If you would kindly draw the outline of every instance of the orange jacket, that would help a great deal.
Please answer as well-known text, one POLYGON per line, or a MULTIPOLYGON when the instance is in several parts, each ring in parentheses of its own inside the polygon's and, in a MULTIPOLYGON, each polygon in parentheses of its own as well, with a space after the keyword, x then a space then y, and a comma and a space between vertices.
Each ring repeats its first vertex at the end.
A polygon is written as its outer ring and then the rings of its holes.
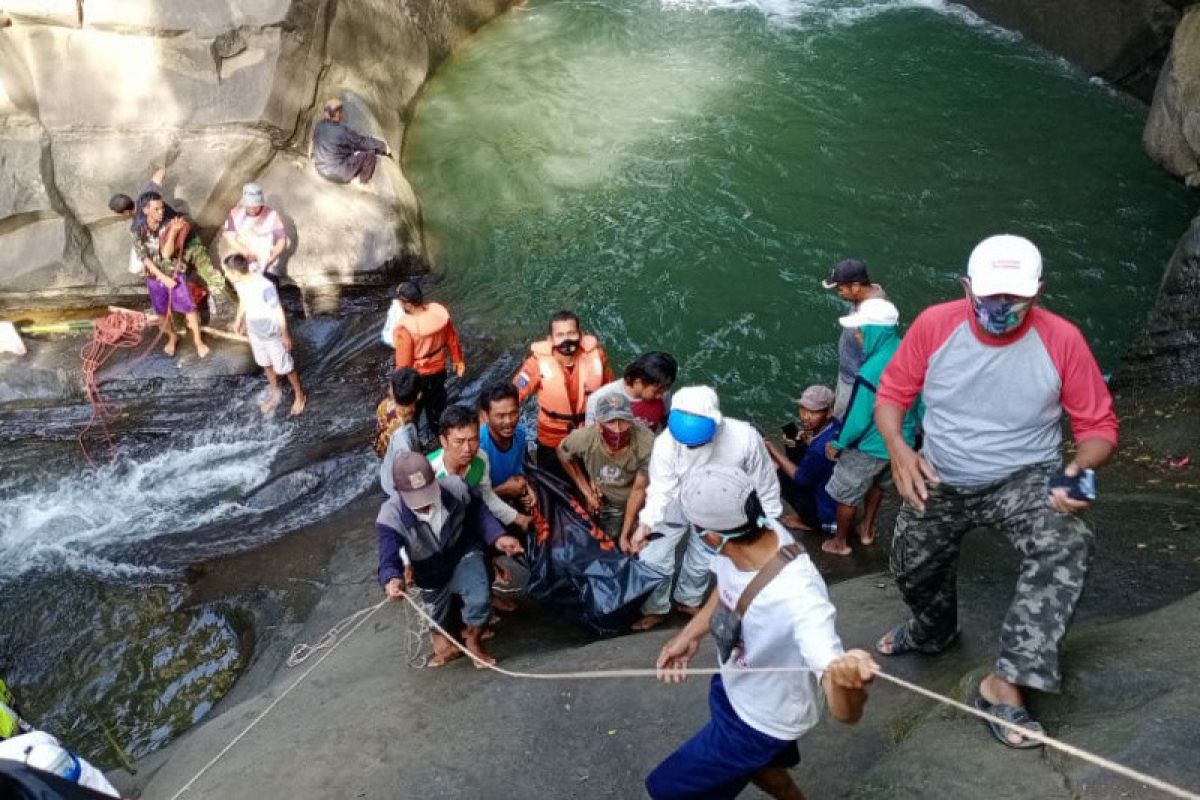
POLYGON ((449 349, 451 359, 455 365, 464 363, 460 342, 447 309, 439 303, 428 303, 417 311, 405 314, 400 320, 393 332, 396 368, 413 367, 422 375, 431 375, 446 370, 445 350, 449 349))
POLYGON ((557 447, 570 431, 581 426, 584 422, 587 399, 595 391, 613 379, 605 352, 592 335, 583 335, 573 368, 565 369, 555 357, 548 338, 531 344, 531 354, 513 380, 522 403, 536 392, 539 406, 537 442, 548 447, 557 447))

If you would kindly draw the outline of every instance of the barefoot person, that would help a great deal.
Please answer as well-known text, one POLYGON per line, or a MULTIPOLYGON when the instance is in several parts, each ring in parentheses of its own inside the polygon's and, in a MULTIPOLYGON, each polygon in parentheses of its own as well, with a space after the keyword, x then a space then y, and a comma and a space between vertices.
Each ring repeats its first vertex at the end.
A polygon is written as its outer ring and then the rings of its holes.
MULTIPOLYGON (((837 263, 822 284, 825 289, 835 289, 840 299, 851 304, 852 311, 857 311, 862 302, 874 298, 888 299, 881 285, 872 282, 868 274, 867 265, 859 259, 849 258, 837 263)), ((840 421, 844 420, 856 376, 865 359, 862 347, 851 329, 843 328, 838 343, 839 364, 833 416, 840 421)))
MULTIPOLYGON (((401 599, 408 587, 416 587, 429 614, 445 629, 453 633, 459 629, 453 605, 456 597, 461 605, 462 639, 466 647, 486 664, 496 662, 483 648, 482 641, 491 614, 490 591, 484 555, 485 546, 509 546, 503 528, 482 503, 477 492, 469 489, 461 478, 451 475, 439 482, 428 459, 418 453, 400 453, 393 463, 393 484, 397 492, 382 505, 376 520, 379 558, 378 579, 388 598, 401 599)), ((439 667, 461 655, 451 642, 437 632, 433 633, 434 654, 428 666, 439 667)))
MULTIPOLYGON (((737 467, 753 477, 757 493, 769 518, 776 519, 782 514, 779 484, 774 467, 760 435, 750 423, 722 416, 716 391, 706 386, 683 387, 675 394, 666 430, 656 438, 650 458, 647 497, 627 552, 636 553, 641 561, 668 576, 675 576, 678 545, 686 536, 687 542, 674 591, 674 598, 682 614, 695 615, 709 587, 711 558, 697 534, 691 531, 679 508, 680 484, 689 471, 707 464, 718 464, 737 467)), ((635 630, 646 630, 663 622, 671 607, 673 580, 666 580, 647 598, 642 608, 643 617, 632 625, 635 630)))
MULTIPOLYGON (((874 421, 875 394, 880 377, 900 342, 897 330, 899 315, 894 305, 884 299, 868 299, 859 305, 855 312, 840 319, 842 327, 854 331, 865 355, 865 361, 856 376, 844 422, 838 435, 827 447, 827 456, 837 462, 826 488, 831 498, 837 502, 836 535, 822 544, 823 552, 843 556, 851 554, 848 538, 855 525, 858 504, 862 503, 865 509, 857 530, 863 546, 874 543, 876 515, 883 495, 883 484, 888 478, 888 451, 874 421)), ((909 445, 913 444, 920 421, 921 407, 918 398, 905 417, 903 432, 909 445)))
POLYGON ((798 401, 800 426, 795 439, 785 438, 786 450, 770 441, 766 442, 768 450, 777 467, 782 496, 795 511, 780 520, 786 527, 804 531, 820 531, 835 534, 837 503, 828 494, 826 487, 836 463, 827 456, 827 446, 840 433, 840 423, 831 415, 835 392, 822 384, 807 387, 798 401))
POLYGON ((876 665, 867 653, 856 649, 845 653, 835 628, 835 613, 822 579, 804 551, 777 522, 765 518, 750 475, 731 466, 700 466, 685 477, 681 495, 683 513, 714 553, 712 564, 718 586, 704 607, 679 634, 665 644, 657 660, 660 681, 681 682, 700 642, 711 630, 717 643, 720 674, 711 679, 709 698, 712 717, 702 729, 651 772, 645 783, 652 800, 723 800, 736 797, 750 782, 773 798, 804 800, 787 769, 799 763, 797 740, 819 723, 823 703, 837 721, 851 724, 860 720, 876 665), (812 671, 750 673, 746 668, 788 668, 807 668, 812 671))
MULTIPOLYGON (((904 504, 897 518, 890 559, 891 571, 913 616, 883 636, 876 647, 885 655, 941 652, 958 636, 956 577, 961 540, 968 531, 985 526, 1005 535, 1021 556, 1016 590, 1000 631, 998 656, 991 672, 969 692, 975 706, 1023 727, 1041 731, 1026 707, 1026 690, 1057 692, 1061 684, 1059 650, 1085 582, 1093 535, 1081 513, 1096 495, 1092 471, 1109 461, 1116 447, 1118 425, 1109 392, 1084 337, 1072 323, 1037 306, 1042 287, 1042 256, 1027 239, 1003 234, 983 240, 969 257, 965 299, 933 306, 918 316, 885 372, 879 389, 875 420, 891 454, 892 471, 904 504), (920 392, 926 405, 923 448, 918 454, 902 432, 903 418, 920 392), (1067 413, 1076 444, 1073 458, 1063 467, 1061 418, 1067 413)), ((1024 748, 1041 746, 1018 733, 993 724, 992 733, 1006 746, 1024 748)))
POLYGON ((202 244, 190 230, 190 223, 178 216, 168 218, 164 201, 159 192, 149 191, 139 196, 132 229, 135 252, 143 267, 146 284, 154 312, 160 317, 160 324, 167 341, 163 351, 168 355, 174 355, 179 340, 174 329, 173 314, 183 314, 200 358, 206 357, 210 351, 201 336, 199 315, 188 279, 189 268, 198 274, 213 289, 224 286, 224 278, 214 269, 202 244))
POLYGON ((261 273, 252 273, 247 258, 239 253, 227 257, 224 262, 228 276, 239 298, 239 305, 234 322, 234 331, 248 335, 255 363, 263 369, 268 382, 268 395, 259 407, 264 415, 270 414, 283 400, 278 378, 285 375, 292 388, 294 397, 290 412, 293 417, 304 411, 307 398, 291 355, 293 344, 275 285, 261 273))

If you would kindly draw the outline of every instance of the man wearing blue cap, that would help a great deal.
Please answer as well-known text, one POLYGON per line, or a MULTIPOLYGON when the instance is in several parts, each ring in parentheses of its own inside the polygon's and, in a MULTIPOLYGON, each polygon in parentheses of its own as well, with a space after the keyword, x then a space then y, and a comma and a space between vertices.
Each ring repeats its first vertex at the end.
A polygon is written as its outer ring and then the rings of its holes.
MULTIPOLYGON (((650 460, 646 502, 639 516, 639 526, 631 539, 630 550, 644 562, 668 576, 675 575, 677 545, 690 529, 679 507, 679 487, 685 475, 694 468, 708 464, 720 464, 740 468, 750 475, 768 519, 777 519, 782 513, 779 484, 774 465, 759 433, 747 422, 722 416, 716 391, 706 385, 681 388, 674 396, 666 430, 655 441, 650 460)), ((711 554, 706 551, 698 536, 689 537, 673 598, 685 614, 695 614, 708 588, 711 554)), ((642 610, 644 616, 633 625, 634 630, 647 630, 661 623, 670 609, 671 583, 668 579, 645 601, 642 610)))

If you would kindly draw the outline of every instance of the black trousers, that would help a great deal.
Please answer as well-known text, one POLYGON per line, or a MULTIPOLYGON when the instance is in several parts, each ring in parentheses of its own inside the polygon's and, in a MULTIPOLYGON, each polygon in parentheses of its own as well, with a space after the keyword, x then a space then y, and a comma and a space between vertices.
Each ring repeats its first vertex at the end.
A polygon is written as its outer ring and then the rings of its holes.
POLYGON ((440 418, 447 405, 446 375, 444 370, 430 375, 420 375, 418 381, 422 395, 417 403, 414 421, 420 430, 420 421, 424 416, 431 435, 436 441, 439 432, 440 418))

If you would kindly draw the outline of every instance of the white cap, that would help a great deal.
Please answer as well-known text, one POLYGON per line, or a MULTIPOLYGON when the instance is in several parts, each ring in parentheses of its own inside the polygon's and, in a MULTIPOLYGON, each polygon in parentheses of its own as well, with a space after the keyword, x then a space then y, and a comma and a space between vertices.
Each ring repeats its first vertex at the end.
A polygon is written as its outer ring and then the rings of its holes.
POLYGON ((970 254, 968 265, 968 274, 973 294, 978 297, 1007 294, 1023 297, 1032 297, 1037 294, 1042 274, 1042 257, 1037 247, 1029 240, 1019 236, 1003 234, 990 237, 979 243, 970 254))
POLYGON ((879 298, 871 298, 862 302, 854 312, 839 319, 840 324, 847 328, 856 328, 866 325, 893 326, 897 325, 899 321, 899 313, 897 308, 889 301, 879 298))
POLYGON ((719 406, 719 400, 715 390, 707 386, 689 386, 680 389, 673 393, 671 400, 671 409, 711 419, 719 425, 722 421, 722 417, 719 406))
POLYGON ((733 531, 758 521, 747 518, 748 499, 755 490, 755 486, 749 475, 742 469, 726 465, 706 464, 688 471, 684 477, 680 491, 679 499, 684 516, 691 524, 701 529, 719 532, 733 531))

